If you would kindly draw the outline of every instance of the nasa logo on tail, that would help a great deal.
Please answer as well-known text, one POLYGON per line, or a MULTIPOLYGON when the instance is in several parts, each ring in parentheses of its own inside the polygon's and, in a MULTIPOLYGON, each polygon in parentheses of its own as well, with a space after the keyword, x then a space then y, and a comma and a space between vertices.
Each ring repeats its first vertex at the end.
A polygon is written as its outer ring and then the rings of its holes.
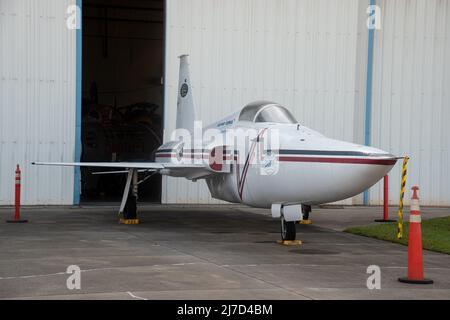
POLYGON ((187 95, 188 91, 188 87, 187 83, 183 83, 180 89, 180 94, 182 98, 183 96, 183 98, 187 95))

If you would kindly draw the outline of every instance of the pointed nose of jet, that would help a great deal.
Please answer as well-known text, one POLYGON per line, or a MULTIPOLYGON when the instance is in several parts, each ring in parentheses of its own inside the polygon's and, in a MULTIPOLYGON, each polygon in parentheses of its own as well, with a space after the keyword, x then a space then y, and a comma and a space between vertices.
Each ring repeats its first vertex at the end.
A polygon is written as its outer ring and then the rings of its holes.
POLYGON ((336 190, 333 191, 340 196, 335 198, 344 199, 358 194, 368 189, 382 179, 393 167, 396 163, 397 157, 383 150, 371 147, 349 143, 345 143, 340 145, 343 154, 347 154, 340 159, 343 164, 336 167, 333 173, 334 181, 336 184, 336 190))
POLYGON ((348 175, 347 179, 353 188, 357 189, 358 193, 368 189, 383 178, 387 174, 388 174, 396 163, 398 158, 390 153, 383 150, 371 147, 358 145, 357 148, 353 149, 359 156, 360 160, 355 159, 355 163, 360 164, 353 167, 352 173, 348 175))
POLYGON ((397 160, 397 157, 383 150, 372 147, 360 145, 357 146, 358 151, 365 153, 367 156, 372 157, 377 157, 389 159, 393 160, 397 160))
POLYGON ((393 166, 398 158, 390 153, 380 149, 368 146, 346 142, 335 140, 331 140, 331 144, 333 144, 337 150, 342 150, 350 156, 355 156, 363 159, 363 162, 367 160, 370 162, 372 162, 368 160, 381 160, 383 164, 392 163, 393 166))

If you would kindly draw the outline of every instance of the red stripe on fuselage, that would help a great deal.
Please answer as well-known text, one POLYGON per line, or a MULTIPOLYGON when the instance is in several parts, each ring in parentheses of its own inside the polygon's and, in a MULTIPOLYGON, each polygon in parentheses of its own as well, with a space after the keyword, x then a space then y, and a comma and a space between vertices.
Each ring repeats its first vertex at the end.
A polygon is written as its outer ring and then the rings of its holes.
POLYGON ((169 158, 173 157, 176 158, 176 155, 174 154, 156 154, 156 157, 159 158, 169 158))
MULTIPOLYGON (((209 155, 205 153, 206 154, 183 154, 183 156, 182 157, 187 159, 191 158, 191 159, 195 158, 198 159, 202 159, 209 160, 210 159, 209 155)), ((161 154, 156 154, 156 157, 165 158, 177 158, 177 155, 175 154, 163 154, 159 153, 161 154)), ((233 159, 231 155, 223 155, 223 161, 230 160, 232 160, 233 159)))

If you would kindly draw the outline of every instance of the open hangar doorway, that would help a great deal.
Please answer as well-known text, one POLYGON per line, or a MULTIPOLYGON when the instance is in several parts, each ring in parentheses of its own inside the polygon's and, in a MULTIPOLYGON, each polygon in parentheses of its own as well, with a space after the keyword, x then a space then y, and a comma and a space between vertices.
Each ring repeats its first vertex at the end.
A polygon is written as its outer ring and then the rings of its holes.
MULTIPOLYGON (((164 48, 164 1, 146 0, 83 0, 83 24, 82 85, 83 89, 82 110, 82 144, 81 161, 153 161, 156 148, 161 144, 163 132, 163 87, 162 83, 164 48)), ((81 168, 81 202, 99 202, 120 201, 126 181, 126 174, 111 174, 93 175, 92 172, 105 170, 81 168)), ((161 203, 161 175, 155 174, 139 187, 139 201, 161 203)))

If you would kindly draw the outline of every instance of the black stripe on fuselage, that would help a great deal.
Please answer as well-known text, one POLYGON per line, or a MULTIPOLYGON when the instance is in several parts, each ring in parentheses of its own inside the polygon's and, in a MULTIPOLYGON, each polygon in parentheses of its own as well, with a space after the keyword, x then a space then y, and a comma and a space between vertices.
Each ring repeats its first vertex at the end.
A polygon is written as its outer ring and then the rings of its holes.
MULTIPOLYGON (((364 157, 389 156, 386 154, 377 154, 369 153, 358 151, 347 151, 325 150, 302 150, 284 149, 282 150, 268 150, 268 152, 272 152, 279 155, 298 155, 321 156, 349 156, 364 157)), ((212 150, 202 149, 186 149, 182 151, 185 153, 208 153, 212 150)), ((157 151, 157 153, 168 153, 175 152, 175 150, 171 149, 162 149, 157 151)), ((237 154, 239 152, 236 150, 234 150, 234 154, 237 154)), ((226 150, 227 155, 231 150, 226 150)))
MULTIPOLYGON (((209 153, 213 150, 209 149, 182 149, 183 153, 209 153)), ((160 149, 156 151, 158 152, 156 153, 172 153, 177 151, 174 149, 160 149)), ((233 151, 231 150, 225 150, 225 154, 232 153, 233 151)), ((234 153, 237 154, 238 151, 234 149, 234 153)))
MULTIPOLYGON (((183 152, 186 153, 199 153, 208 152, 211 150, 203 149, 183 149, 183 152)), ((174 149, 160 149, 156 151, 159 153, 168 153, 175 152, 178 150, 174 149)))
POLYGON ((278 153, 280 155, 305 155, 326 156, 359 156, 363 157, 372 156, 377 156, 376 154, 372 154, 363 152, 355 151, 349 151, 317 150, 290 150, 286 149, 284 150, 279 150, 274 152, 274 153, 278 153))

